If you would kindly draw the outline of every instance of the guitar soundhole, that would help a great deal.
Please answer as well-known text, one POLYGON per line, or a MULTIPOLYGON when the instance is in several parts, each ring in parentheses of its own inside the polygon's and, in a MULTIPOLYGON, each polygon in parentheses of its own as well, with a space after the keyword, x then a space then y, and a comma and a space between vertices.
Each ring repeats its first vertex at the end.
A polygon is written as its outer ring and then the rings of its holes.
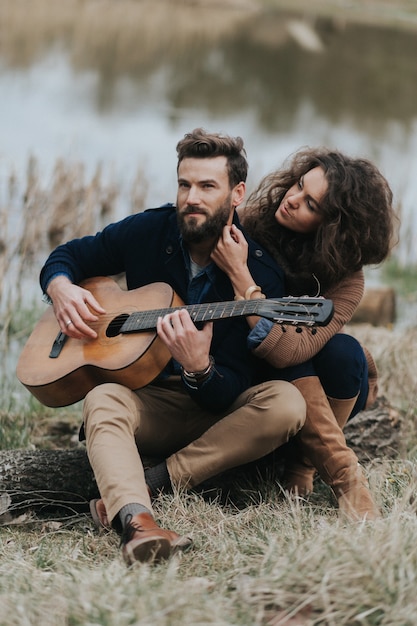
POLYGON ((127 314, 121 314, 113 319, 108 326, 106 330, 106 337, 115 337, 120 334, 120 330, 125 322, 130 316, 127 314))

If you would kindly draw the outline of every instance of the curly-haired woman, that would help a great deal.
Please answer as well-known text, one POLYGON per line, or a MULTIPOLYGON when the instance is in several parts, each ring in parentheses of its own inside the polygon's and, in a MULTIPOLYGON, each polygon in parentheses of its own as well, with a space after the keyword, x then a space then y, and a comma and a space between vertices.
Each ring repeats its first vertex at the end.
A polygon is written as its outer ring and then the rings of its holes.
MULTIPOLYGON (((376 519, 379 514, 355 454, 347 445, 342 430, 348 419, 367 406, 375 399, 377 390, 377 373, 371 355, 351 336, 343 332, 344 325, 349 322, 362 297, 364 289, 363 266, 381 263, 389 254, 393 241, 395 214, 392 205, 392 193, 387 181, 374 164, 364 158, 352 158, 335 150, 322 148, 299 150, 281 169, 266 176, 248 199, 241 216, 246 232, 265 247, 285 270, 288 295, 321 295, 334 302, 334 316, 328 326, 300 332, 300 328, 286 327, 253 317, 248 319, 251 329, 249 341, 255 355, 264 359, 268 367, 268 376, 290 380, 302 393, 307 403, 307 419, 287 462, 285 479, 288 490, 304 495, 312 491, 315 468, 337 496, 340 510, 351 519, 376 519)), ((246 243, 242 232, 226 228, 212 256, 215 262, 230 276, 237 299, 245 297, 256 298, 262 297, 246 265, 246 243)))

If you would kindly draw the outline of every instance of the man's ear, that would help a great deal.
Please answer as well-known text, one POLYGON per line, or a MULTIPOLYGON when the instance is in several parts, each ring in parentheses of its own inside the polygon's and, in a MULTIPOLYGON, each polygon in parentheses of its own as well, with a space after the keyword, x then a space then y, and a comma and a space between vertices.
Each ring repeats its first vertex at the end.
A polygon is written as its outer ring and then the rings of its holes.
POLYGON ((239 183, 233 188, 232 193, 232 203, 234 208, 235 208, 240 205, 243 201, 245 196, 246 190, 246 186, 245 182, 242 181, 239 183))

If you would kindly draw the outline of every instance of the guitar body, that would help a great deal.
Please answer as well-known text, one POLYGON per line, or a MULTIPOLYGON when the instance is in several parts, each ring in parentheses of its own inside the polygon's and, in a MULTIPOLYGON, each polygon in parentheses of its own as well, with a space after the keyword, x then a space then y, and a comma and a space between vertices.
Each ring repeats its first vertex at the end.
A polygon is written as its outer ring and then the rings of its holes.
POLYGON ((154 330, 137 333, 108 336, 107 331, 111 323, 117 316, 155 309, 179 306, 183 303, 167 283, 156 283, 129 291, 122 290, 112 278, 98 277, 82 282, 83 287, 89 290, 106 310, 106 314, 100 317, 96 323, 91 325, 97 333, 97 339, 80 340, 66 337, 61 351, 55 359, 50 357, 52 346, 60 330, 51 306, 42 316, 29 338, 20 356, 16 371, 18 379, 41 403, 51 407, 67 406, 81 400, 96 385, 106 382, 117 382, 134 389, 147 385, 162 371, 171 358, 170 353, 158 337, 154 330))

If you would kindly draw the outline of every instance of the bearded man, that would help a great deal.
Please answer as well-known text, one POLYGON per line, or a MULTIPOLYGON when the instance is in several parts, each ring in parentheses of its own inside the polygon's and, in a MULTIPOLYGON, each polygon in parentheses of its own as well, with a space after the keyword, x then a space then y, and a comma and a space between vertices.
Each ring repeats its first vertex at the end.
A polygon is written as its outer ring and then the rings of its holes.
MULTIPOLYGON (((97 385, 84 397, 83 420, 88 455, 102 499, 93 503, 92 514, 122 532, 122 554, 128 566, 136 561, 158 561, 190 546, 192 539, 156 525, 150 499, 162 490, 189 489, 227 470, 260 458, 282 445, 301 428, 305 419, 305 402, 295 387, 286 381, 270 381, 255 385, 256 360, 247 349, 248 325, 244 317, 226 318, 196 326, 186 308, 176 308, 157 320, 157 336, 172 356, 169 363, 152 382, 141 388, 110 382, 97 385), (164 459, 159 464, 145 469, 140 456, 164 459)), ((130 216, 105 228, 97 234, 68 242, 52 251, 41 272, 41 287, 52 302, 61 331, 70 337, 86 342, 97 337, 93 324, 107 313, 93 293, 79 284, 89 277, 125 274, 128 290, 159 282, 168 283, 186 305, 233 300, 235 294, 228 276, 212 261, 211 254, 219 239, 232 236, 240 226, 236 210, 244 198, 248 167, 242 139, 195 129, 178 142, 178 185, 176 206, 170 204, 130 216)), ((248 265, 256 284, 247 286, 241 298, 283 297, 283 273, 265 250, 249 239, 248 265)))

